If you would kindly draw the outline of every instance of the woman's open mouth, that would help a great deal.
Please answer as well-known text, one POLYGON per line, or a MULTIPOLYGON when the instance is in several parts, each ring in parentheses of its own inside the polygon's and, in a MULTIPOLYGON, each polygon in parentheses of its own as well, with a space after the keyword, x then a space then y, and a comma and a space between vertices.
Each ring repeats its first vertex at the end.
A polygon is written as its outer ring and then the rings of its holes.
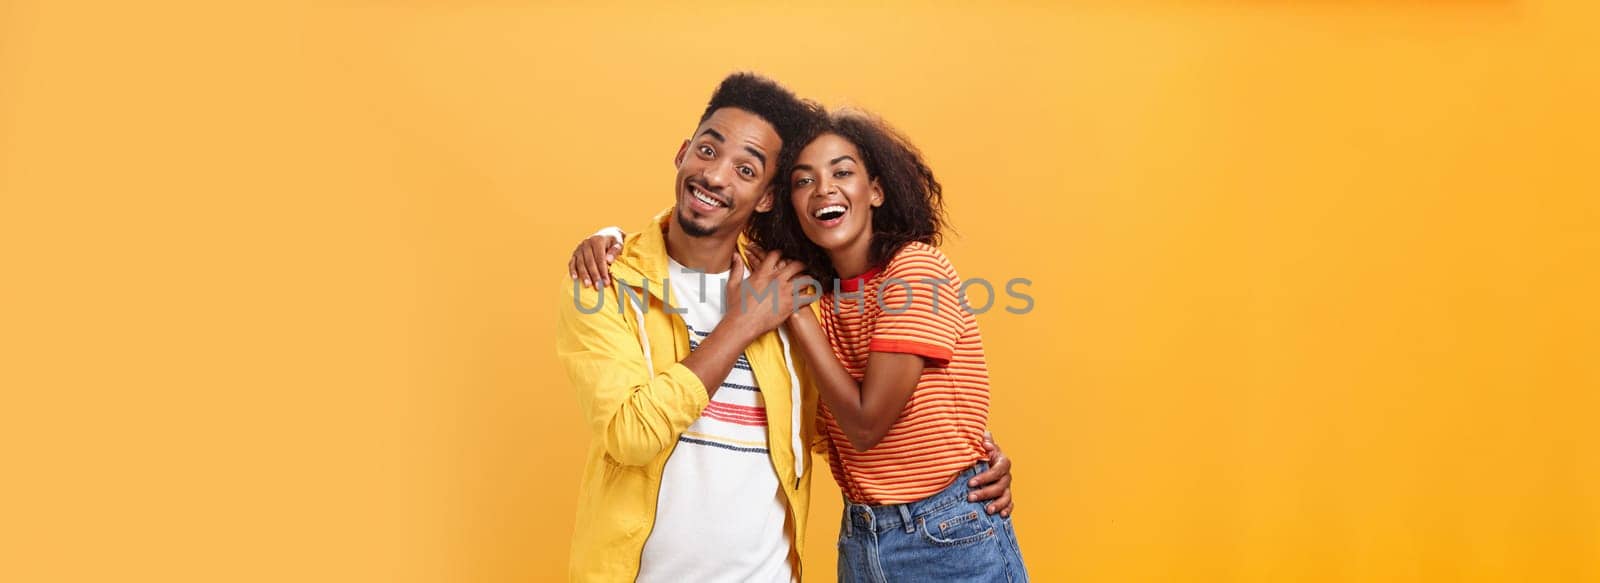
POLYGON ((846 206, 838 204, 831 204, 823 207, 813 212, 813 217, 818 224, 826 228, 830 228, 841 224, 848 211, 846 206))

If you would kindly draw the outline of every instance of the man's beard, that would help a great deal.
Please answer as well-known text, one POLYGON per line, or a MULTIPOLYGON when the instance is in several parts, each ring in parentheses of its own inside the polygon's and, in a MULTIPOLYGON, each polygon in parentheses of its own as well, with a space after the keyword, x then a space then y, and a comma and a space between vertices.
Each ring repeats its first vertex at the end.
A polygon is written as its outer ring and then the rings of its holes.
POLYGON ((717 230, 716 227, 703 227, 693 222, 688 216, 688 210, 680 207, 676 213, 678 224, 686 235, 698 238, 705 237, 709 237, 715 234, 717 230))

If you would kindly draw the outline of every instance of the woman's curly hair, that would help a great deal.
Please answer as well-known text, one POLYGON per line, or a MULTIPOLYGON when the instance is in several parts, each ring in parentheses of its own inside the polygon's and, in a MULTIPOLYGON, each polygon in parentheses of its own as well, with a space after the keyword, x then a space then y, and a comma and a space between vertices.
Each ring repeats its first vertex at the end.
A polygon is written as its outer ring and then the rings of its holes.
MULTIPOLYGON (((820 136, 831 134, 844 138, 858 149, 868 178, 877 180, 884 196, 883 204, 873 210, 869 265, 884 266, 906 243, 917 242, 938 246, 946 223, 941 187, 918 149, 901 133, 877 116, 861 110, 840 109, 816 117, 801 139, 798 151, 820 136)), ((823 283, 822 292, 832 290, 831 281, 838 277, 825 251, 807 239, 792 204, 792 162, 774 177, 775 204, 772 211, 754 214, 749 235, 763 249, 780 251, 784 257, 798 259, 807 265, 808 274, 823 283)))

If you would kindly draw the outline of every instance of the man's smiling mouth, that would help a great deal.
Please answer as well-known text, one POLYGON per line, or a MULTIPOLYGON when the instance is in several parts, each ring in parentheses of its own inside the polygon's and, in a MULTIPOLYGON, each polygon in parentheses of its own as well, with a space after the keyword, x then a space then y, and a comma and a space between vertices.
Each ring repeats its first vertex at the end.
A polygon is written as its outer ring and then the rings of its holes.
POLYGON ((693 199, 698 201, 706 206, 716 208, 727 208, 730 206, 719 198, 714 197, 709 192, 698 186, 693 184, 689 184, 689 191, 693 199))

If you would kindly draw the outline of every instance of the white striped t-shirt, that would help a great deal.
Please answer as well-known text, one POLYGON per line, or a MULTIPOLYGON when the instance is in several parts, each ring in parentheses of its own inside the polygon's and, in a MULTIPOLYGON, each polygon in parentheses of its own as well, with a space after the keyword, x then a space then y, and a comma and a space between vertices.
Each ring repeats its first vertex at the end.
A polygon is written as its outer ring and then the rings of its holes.
MULTIPOLYGON (((665 467, 658 497, 656 520, 641 557, 640 582, 792 582, 794 573, 789 561, 791 541, 786 522, 787 512, 769 451, 765 404, 747 360, 742 354, 699 418, 682 434, 665 467)), ((689 330, 691 351, 697 348, 723 318, 727 272, 706 275, 669 260, 669 300, 673 308, 687 310, 682 316, 689 330)))

